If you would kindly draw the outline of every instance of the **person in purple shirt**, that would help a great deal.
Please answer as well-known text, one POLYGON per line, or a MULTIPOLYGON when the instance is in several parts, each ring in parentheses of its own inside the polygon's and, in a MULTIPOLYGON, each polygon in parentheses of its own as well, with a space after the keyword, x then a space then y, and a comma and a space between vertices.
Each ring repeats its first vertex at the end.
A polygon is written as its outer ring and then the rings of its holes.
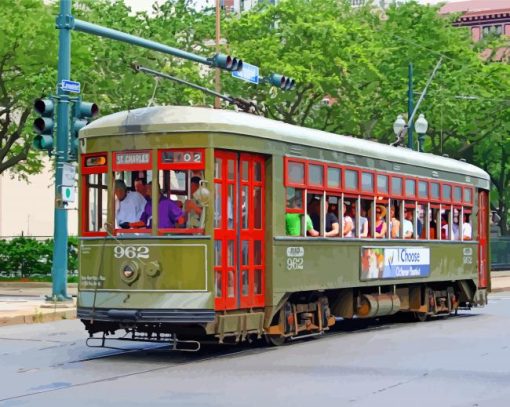
MULTIPOLYGON (((173 228, 184 223, 185 222, 184 213, 175 202, 165 197, 160 192, 158 208, 158 228, 173 228)), ((152 192, 152 184, 150 181, 147 185, 147 203, 141 216, 140 220, 145 223, 146 227, 149 228, 152 226, 152 199, 150 199, 152 192)), ((158 190, 160 191, 159 185, 158 190)))

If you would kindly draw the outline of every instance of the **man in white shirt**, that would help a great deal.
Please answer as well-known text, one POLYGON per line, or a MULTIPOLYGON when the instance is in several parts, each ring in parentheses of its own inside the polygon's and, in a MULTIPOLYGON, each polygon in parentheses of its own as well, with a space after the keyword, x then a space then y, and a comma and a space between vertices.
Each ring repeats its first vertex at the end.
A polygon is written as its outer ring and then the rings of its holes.
POLYGON ((129 223, 140 221, 140 217, 144 210, 147 201, 141 194, 135 191, 129 191, 124 181, 119 179, 115 180, 115 195, 117 199, 116 210, 116 222, 119 227, 126 229, 130 228, 129 223))
POLYGON ((408 239, 413 237, 413 222, 412 224, 413 214, 412 209, 406 207, 405 212, 405 217, 403 221, 403 234, 404 238, 408 239))
POLYGON ((466 214, 464 216, 464 221, 462 227, 462 232, 463 240, 471 240, 472 238, 472 227, 469 221, 469 216, 470 215, 466 214))

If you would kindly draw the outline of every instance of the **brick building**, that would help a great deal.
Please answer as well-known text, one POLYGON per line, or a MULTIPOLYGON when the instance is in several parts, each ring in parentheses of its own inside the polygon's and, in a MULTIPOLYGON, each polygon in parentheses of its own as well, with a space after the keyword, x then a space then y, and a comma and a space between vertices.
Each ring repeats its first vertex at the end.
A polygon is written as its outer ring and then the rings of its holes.
POLYGON ((472 0, 468 1, 453 2, 446 4, 441 8, 440 13, 443 14, 460 13, 459 17, 453 25, 458 26, 470 27, 473 41, 478 41, 486 35, 491 34, 510 36, 510 0, 472 0))

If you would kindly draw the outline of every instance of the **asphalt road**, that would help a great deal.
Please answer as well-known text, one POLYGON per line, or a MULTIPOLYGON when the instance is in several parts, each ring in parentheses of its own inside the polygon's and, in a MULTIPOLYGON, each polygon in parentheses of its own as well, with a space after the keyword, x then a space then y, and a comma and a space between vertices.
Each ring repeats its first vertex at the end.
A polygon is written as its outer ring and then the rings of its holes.
POLYGON ((246 346, 223 346, 209 347, 198 353, 174 353, 152 344, 139 351, 140 344, 128 345, 132 350, 92 349, 85 346, 86 333, 77 320, 35 325, 21 325, 0 327, 0 406, 51 405, 93 406, 98 405, 133 406, 137 405, 188 406, 346 406, 399 406, 409 404, 413 406, 510 406, 510 291, 491 295, 490 305, 485 308, 462 312, 459 316, 420 323, 391 322, 346 324, 340 323, 336 330, 321 338, 297 342, 277 348, 246 346))

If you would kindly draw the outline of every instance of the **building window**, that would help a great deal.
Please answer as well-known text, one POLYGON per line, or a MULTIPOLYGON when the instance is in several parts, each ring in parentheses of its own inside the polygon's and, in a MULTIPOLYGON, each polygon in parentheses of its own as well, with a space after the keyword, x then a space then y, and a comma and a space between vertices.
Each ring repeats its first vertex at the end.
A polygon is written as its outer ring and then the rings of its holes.
POLYGON ((488 26, 483 26, 482 31, 482 37, 492 34, 498 36, 502 34, 503 30, 502 25, 486 25, 488 26))

